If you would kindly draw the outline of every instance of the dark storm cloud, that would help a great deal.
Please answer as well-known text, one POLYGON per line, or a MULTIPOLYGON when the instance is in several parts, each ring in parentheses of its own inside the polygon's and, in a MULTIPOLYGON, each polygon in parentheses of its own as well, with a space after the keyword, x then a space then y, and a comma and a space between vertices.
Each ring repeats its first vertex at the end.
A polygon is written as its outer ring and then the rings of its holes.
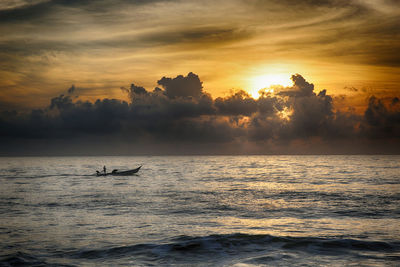
POLYGON ((216 113, 211 96, 202 92, 202 83, 196 74, 190 73, 186 76, 180 75, 174 78, 164 77, 157 82, 165 89, 157 88, 151 92, 142 87, 132 84, 128 92, 131 102, 130 119, 141 123, 143 127, 150 130, 157 129, 154 125, 168 125, 171 121, 189 118, 200 118, 205 115, 212 115, 216 113))
POLYGON ((215 101, 215 105, 218 110, 218 113, 222 115, 235 116, 241 115, 245 116, 249 116, 256 112, 258 108, 256 100, 250 97, 250 95, 243 91, 239 91, 230 96, 223 98, 217 98, 215 101))
POLYGON ((296 75, 292 75, 291 79, 293 80, 294 86, 288 89, 291 89, 286 91, 284 90, 280 92, 279 91, 279 95, 285 96, 300 97, 306 97, 315 95, 314 90, 314 85, 307 82, 301 75, 297 74, 296 75))
MULTIPOLYGON (((221 146, 248 143, 254 143, 261 147, 266 144, 288 145, 295 140, 312 140, 316 138, 328 143, 334 140, 343 140, 347 142, 358 139, 369 140, 384 140, 388 138, 395 141, 394 145, 398 146, 400 142, 400 114, 397 96, 392 98, 388 106, 375 96, 369 99, 368 107, 363 116, 334 111, 331 97, 325 89, 315 93, 314 85, 298 74, 292 76, 293 85, 274 95, 266 93, 256 100, 241 90, 228 97, 213 99, 203 91, 202 82, 196 74, 190 73, 186 76, 180 75, 174 78, 163 77, 158 82, 164 89, 157 88, 151 91, 139 86, 132 84, 129 89, 123 89, 130 95, 130 103, 114 99, 104 99, 93 102, 83 101, 74 101, 70 95, 60 95, 51 99, 49 106, 44 109, 33 110, 28 115, 10 111, 3 112, 0 117, 0 134, 4 143, 11 144, 20 144, 34 140, 46 140, 50 143, 54 141, 68 143, 79 139, 83 146, 97 140, 104 146, 113 146, 105 140, 116 140, 130 144, 138 144, 155 143, 172 145, 185 144, 215 144, 214 148, 221 146)), ((76 92, 73 85, 67 92, 76 92)))
POLYGON ((317 137, 327 140, 355 136, 354 128, 356 121, 354 117, 349 114, 343 114, 339 112, 334 112, 332 96, 328 95, 325 89, 317 93, 314 90, 314 84, 307 82, 301 75, 297 74, 292 76, 293 86, 285 89, 277 93, 277 96, 266 95, 258 99, 258 111, 255 115, 251 117, 251 123, 249 129, 251 138, 255 140, 272 139, 288 140, 305 139, 317 137))
MULTIPOLYGON (((364 120, 362 124, 362 129, 366 135, 372 138, 400 138, 400 113, 399 109, 389 110, 384 104, 382 100, 375 97, 374 95, 369 98, 368 106, 364 114, 364 120)), ((398 102, 398 98, 396 96, 391 102, 398 102)))
POLYGON ((191 72, 185 77, 180 75, 175 78, 170 78, 164 77, 157 82, 161 86, 165 89, 165 93, 169 98, 182 97, 190 97, 188 96, 197 97, 202 94, 202 87, 203 89, 202 83, 197 75, 191 72))
POLYGON ((398 97, 394 97, 392 100, 391 105, 394 106, 395 106, 400 103, 400 99, 398 97))
POLYGON ((294 88, 299 88, 298 92, 302 93, 291 97, 289 101, 289 106, 292 111, 290 118, 290 128, 293 136, 301 137, 320 136, 331 135, 325 132, 328 131, 333 120, 333 114, 332 97, 326 94, 326 90, 321 91, 318 95, 309 91, 314 85, 306 83, 304 79, 300 79, 300 85, 295 82, 299 82, 297 74, 294 80, 295 84, 294 88))
POLYGON ((140 86, 136 86, 135 84, 131 84, 130 89, 128 90, 124 88, 121 88, 128 93, 130 98, 132 99, 136 96, 135 95, 147 94, 148 93, 145 88, 140 86))
POLYGON ((111 99, 98 100, 94 103, 88 102, 73 102, 70 96, 61 95, 52 99, 48 108, 44 110, 34 110, 28 114, 23 114, 13 113, 11 117, 9 113, 3 113, 1 117, 1 135, 4 137, 11 137, 49 139, 60 138, 74 138, 81 135, 100 135, 114 133, 121 131, 122 123, 126 118, 129 109, 127 103, 119 100, 111 99))
POLYGON ((68 94, 70 94, 74 93, 76 89, 74 85, 73 85, 67 90, 68 94))

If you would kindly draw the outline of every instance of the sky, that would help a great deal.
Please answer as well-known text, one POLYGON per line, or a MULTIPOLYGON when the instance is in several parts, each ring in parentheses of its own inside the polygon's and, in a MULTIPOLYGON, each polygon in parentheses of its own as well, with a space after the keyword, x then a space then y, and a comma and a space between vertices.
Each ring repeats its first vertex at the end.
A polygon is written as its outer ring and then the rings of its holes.
POLYGON ((229 1, 119 0, 78 1, 68 0, 2 0, 0 6, 0 152, 4 155, 37 154, 307 154, 399 153, 400 143, 400 3, 395 0, 233 0, 229 1))

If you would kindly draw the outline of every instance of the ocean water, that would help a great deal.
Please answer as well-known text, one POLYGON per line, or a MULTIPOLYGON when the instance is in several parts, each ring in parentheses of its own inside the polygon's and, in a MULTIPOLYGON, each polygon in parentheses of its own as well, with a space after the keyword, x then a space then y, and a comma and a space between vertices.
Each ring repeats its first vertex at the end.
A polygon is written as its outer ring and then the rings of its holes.
POLYGON ((0 158, 0 266, 400 266, 400 156, 159 156, 149 157, 48 157, 0 158), (104 165, 111 169, 130 169, 143 165, 138 175, 97 177, 92 175, 104 165))

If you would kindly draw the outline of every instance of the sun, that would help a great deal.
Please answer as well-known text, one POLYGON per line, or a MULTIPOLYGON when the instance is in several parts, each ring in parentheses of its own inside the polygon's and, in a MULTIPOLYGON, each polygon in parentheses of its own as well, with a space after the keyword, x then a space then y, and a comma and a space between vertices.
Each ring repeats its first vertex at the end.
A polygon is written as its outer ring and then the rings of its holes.
POLYGON ((256 99, 260 96, 259 91, 265 89, 266 92, 274 93, 274 89, 271 87, 277 86, 281 86, 285 87, 290 86, 292 85, 292 81, 290 79, 290 75, 284 74, 264 74, 266 75, 262 75, 256 76, 250 79, 250 88, 249 93, 256 99))

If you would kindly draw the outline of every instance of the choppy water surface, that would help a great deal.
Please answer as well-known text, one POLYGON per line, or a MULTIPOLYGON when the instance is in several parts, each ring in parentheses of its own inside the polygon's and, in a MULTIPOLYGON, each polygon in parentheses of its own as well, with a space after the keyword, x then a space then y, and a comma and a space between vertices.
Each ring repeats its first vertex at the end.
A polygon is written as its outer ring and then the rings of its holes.
POLYGON ((400 263, 400 156, 198 156, 166 157, 62 157, 0 158, 0 266, 13 266, 18 264, 34 266, 62 265, 68 266, 256 266, 318 265, 395 266, 400 263), (91 175, 105 164, 110 168, 129 169, 143 165, 138 175, 123 177, 98 177, 91 175))

